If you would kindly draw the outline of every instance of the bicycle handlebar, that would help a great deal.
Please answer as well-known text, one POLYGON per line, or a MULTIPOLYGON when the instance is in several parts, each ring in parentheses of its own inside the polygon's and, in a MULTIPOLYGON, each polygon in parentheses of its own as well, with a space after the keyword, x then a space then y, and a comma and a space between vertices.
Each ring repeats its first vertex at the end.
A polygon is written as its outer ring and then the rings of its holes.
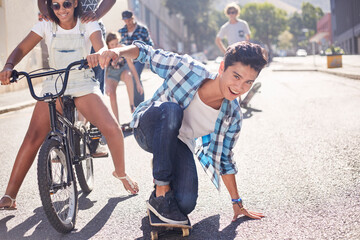
POLYGON ((23 71, 19 72, 15 70, 12 71, 11 79, 10 83, 16 82, 20 75, 21 76, 25 76, 27 80, 29 88, 31 95, 35 100, 39 101, 43 101, 47 99, 54 99, 59 97, 64 94, 65 91, 67 86, 69 74, 69 72, 74 69, 70 69, 75 66, 80 65, 77 70, 80 70, 84 68, 88 68, 88 63, 86 59, 81 59, 83 60, 76 61, 69 64, 66 68, 62 69, 45 72, 33 74, 27 74, 29 73, 23 71), (59 93, 53 94, 46 94, 42 97, 37 96, 34 91, 33 85, 31 79, 41 77, 53 75, 58 74, 63 74, 61 73, 65 73, 64 81, 63 84, 62 88, 59 93))

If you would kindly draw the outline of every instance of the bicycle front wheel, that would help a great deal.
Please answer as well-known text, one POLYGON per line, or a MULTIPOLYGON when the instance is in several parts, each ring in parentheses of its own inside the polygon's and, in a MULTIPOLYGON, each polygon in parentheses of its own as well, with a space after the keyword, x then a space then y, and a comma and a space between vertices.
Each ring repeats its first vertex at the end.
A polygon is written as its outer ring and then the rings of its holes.
MULTIPOLYGON (((93 160, 90 154, 90 148, 89 144, 86 140, 85 137, 82 137, 77 134, 74 135, 74 140, 76 152, 78 157, 85 159, 80 161, 79 162, 79 163, 75 165, 75 169, 77 174, 77 178, 80 186, 83 192, 85 193, 89 193, 93 190, 94 182, 93 160)), ((80 122, 77 122, 75 126, 85 135, 86 131, 88 131, 88 129, 85 125, 80 122)))
POLYGON ((38 159, 38 183, 40 195, 43 207, 47 217, 52 226, 59 232, 63 233, 67 233, 74 229, 75 225, 78 206, 78 199, 77 201, 78 194, 75 180, 70 180, 70 175, 69 171, 73 171, 72 166, 67 166, 66 155, 63 144, 57 140, 52 138, 45 141, 41 147, 38 159))

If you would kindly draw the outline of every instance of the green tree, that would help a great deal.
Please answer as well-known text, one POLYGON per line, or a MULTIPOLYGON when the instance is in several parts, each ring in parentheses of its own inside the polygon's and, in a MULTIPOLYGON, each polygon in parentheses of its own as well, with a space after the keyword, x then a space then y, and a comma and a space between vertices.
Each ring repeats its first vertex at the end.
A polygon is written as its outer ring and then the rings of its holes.
POLYGON ((286 30, 279 35, 278 40, 278 46, 280 49, 287 50, 291 49, 293 47, 292 38, 293 40, 293 35, 287 30, 286 30))
POLYGON ((202 51, 204 47, 210 44, 214 44, 214 40, 218 29, 217 21, 219 20, 219 14, 215 14, 214 18, 214 11, 210 9, 211 4, 213 0, 198 0, 194 1, 172 0, 164 0, 164 4, 169 10, 170 14, 181 14, 184 18, 184 23, 187 27, 189 36, 187 49, 189 49, 189 44, 192 39, 196 44, 198 51, 202 51))
POLYGON ((302 5, 302 18, 304 27, 308 29, 309 31, 308 37, 309 37, 313 36, 316 32, 317 28, 317 21, 324 16, 324 14, 321 8, 317 7, 314 7, 311 3, 307 2, 303 2, 302 5))
POLYGON ((302 17, 299 13, 295 12, 289 19, 288 21, 289 31, 293 36, 292 42, 294 47, 298 48, 300 40, 301 42, 303 37, 305 39, 304 33, 302 30, 304 27, 302 19, 302 17))
POLYGON ((284 10, 277 8, 272 4, 266 2, 264 3, 251 3, 244 5, 241 11, 241 18, 247 21, 251 30, 251 38, 262 42, 266 44, 269 48, 271 54, 271 45, 277 43, 279 35, 285 30, 286 30, 287 16, 286 12, 284 10))

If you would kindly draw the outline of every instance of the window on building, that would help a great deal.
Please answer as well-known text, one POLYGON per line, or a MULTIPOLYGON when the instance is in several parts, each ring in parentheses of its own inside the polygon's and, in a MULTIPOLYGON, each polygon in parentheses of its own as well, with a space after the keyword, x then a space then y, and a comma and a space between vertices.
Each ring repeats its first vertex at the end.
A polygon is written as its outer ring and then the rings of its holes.
POLYGON ((156 18, 156 39, 158 46, 160 43, 160 22, 159 18, 156 18))

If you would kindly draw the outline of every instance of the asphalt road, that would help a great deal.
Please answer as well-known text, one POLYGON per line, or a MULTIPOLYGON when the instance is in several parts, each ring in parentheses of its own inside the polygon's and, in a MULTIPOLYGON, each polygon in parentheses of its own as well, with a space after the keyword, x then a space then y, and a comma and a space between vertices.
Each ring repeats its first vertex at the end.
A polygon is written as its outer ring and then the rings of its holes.
MULTIPOLYGON (((264 213, 266 217, 261 220, 252 220, 242 217, 232 224, 232 208, 228 194, 224 187, 220 192, 215 189, 202 168, 197 163, 199 179, 199 195, 197 207, 189 216, 193 226, 190 239, 360 239, 360 81, 352 80, 316 72, 271 72, 272 66, 263 71, 258 79, 262 84, 261 93, 256 95, 251 104, 253 109, 243 111, 245 117, 240 138, 234 150, 239 171, 237 175, 238 187, 246 208, 264 213)), ((139 183, 140 193, 136 196, 128 196, 118 180, 111 176, 113 166, 110 158, 95 159, 95 189, 88 195, 80 195, 78 218, 75 231, 66 235, 58 234, 48 222, 42 208, 37 188, 36 171, 36 164, 31 168, 17 197, 18 211, 0 212, 0 239, 149 239, 150 228, 145 211, 145 203, 152 189, 151 156, 139 147, 132 135, 125 137, 127 174, 139 183)), ((2 139, 0 147, 0 192, 4 193, 14 159, 28 124, 32 108, 26 108, 22 110, 0 115, 0 130, 2 139)), ((118 93, 122 121, 129 121, 130 113, 125 87, 120 85, 118 93)), ((144 86, 148 98, 162 81, 148 73, 145 77, 144 86)))

